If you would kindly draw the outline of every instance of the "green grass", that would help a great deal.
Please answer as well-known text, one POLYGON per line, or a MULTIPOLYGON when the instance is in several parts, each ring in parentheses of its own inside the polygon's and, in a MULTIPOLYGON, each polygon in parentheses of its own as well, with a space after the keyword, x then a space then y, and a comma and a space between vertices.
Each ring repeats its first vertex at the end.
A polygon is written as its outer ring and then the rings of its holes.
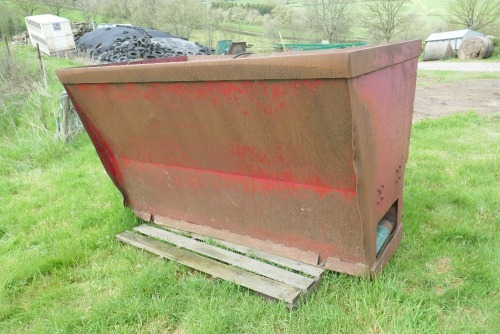
MULTIPOLYGON (((482 118, 470 112, 437 120, 421 121, 414 125, 405 182, 404 237, 402 244, 380 278, 374 282, 332 273, 327 274, 317 292, 299 309, 291 312, 282 304, 268 302, 246 289, 224 282, 117 242, 114 235, 139 223, 129 209, 123 208, 121 196, 105 173, 86 134, 70 144, 55 142, 49 135, 36 142, 19 128, 19 138, 5 133, 0 137, 0 276, 0 333, 363 333, 499 333, 498 320, 500 314, 498 232, 500 212, 500 145, 500 117, 482 118)), ((70 66, 72 62, 46 57, 47 67, 70 66)), ((55 99, 58 86, 55 78, 50 76, 51 96, 55 99)))
POLYGON ((48 84, 45 88, 43 77, 36 54, 36 49, 31 46, 21 46, 11 45, 12 57, 8 58, 4 48, 0 48, 0 68, 6 67, 9 61, 14 64, 13 68, 20 73, 14 73, 14 78, 23 77, 26 82, 0 80, 0 131, 0 137, 16 135, 16 141, 43 140, 53 136, 55 127, 55 113, 59 105, 58 95, 63 91, 63 87, 56 78, 55 69, 59 67, 77 66, 78 61, 60 58, 43 56, 42 60, 44 64, 48 84), (12 133, 6 133, 6 128, 14 124, 22 130, 12 133), (9 112, 9 108, 15 108, 15 112, 9 112))
POLYGON ((490 79, 500 79, 500 72, 478 72, 456 71, 432 70, 419 70, 418 72, 417 85, 422 86, 427 86, 435 84, 459 82, 467 80, 490 79))
POLYGON ((474 59, 464 60, 460 59, 457 57, 450 58, 444 61, 449 62, 496 62, 500 62, 500 44, 496 45, 498 46, 494 46, 492 53, 490 57, 485 59, 474 59))

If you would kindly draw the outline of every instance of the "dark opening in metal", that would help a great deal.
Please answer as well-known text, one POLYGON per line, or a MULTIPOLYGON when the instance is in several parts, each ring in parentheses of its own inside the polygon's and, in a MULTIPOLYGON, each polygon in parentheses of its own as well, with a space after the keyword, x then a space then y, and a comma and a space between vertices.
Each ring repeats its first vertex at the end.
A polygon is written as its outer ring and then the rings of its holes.
POLYGON ((377 257, 381 251, 389 240, 392 233, 396 228, 397 216, 397 207, 398 201, 396 200, 386 213, 377 226, 376 249, 377 257))

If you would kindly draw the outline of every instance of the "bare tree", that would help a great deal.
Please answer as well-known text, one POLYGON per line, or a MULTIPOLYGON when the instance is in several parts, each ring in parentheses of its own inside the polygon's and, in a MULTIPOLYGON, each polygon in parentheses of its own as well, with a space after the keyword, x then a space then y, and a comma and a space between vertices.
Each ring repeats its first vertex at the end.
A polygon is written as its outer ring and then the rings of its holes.
POLYGON ((322 34, 322 37, 330 41, 340 42, 345 40, 350 31, 353 20, 352 19, 352 6, 357 0, 306 0, 306 20, 312 29, 322 34))
POLYGON ((382 40, 388 42, 400 34, 408 30, 412 17, 406 10, 406 6, 409 0, 373 0, 371 1, 366 1, 365 4, 367 15, 364 21, 364 25, 368 32, 370 34, 377 40, 382 40))
POLYGON ((105 22, 128 23, 131 19, 131 0, 101 0, 101 3, 99 7, 99 15, 103 18, 105 22))
POLYGON ((170 30, 177 36, 187 38, 189 38, 193 30, 203 28, 205 24, 205 19, 206 17, 205 12, 207 9, 202 3, 196 0, 164 0, 164 5, 159 8, 156 16, 157 26, 162 28, 165 27, 170 30))
POLYGON ((235 6, 226 11, 228 12, 227 13, 228 21, 236 23, 242 23, 246 20, 247 14, 248 13, 247 9, 241 6, 235 6))
POLYGON ((290 26, 294 19, 296 14, 294 10, 290 7, 282 5, 278 6, 276 6, 272 11, 272 17, 284 26, 290 26))
POLYGON ((89 22, 94 21, 98 13, 98 8, 99 0, 79 0, 78 3, 78 7, 82 12, 85 22, 89 22))
POLYGON ((164 14, 163 13, 166 9, 166 5, 164 0, 131 0, 129 5, 130 11, 130 18, 134 25, 142 26, 152 28, 157 28, 157 24, 155 22, 156 16, 164 14))
POLYGON ((497 0, 455 0, 450 3, 448 10, 450 15, 449 23, 457 24, 466 28, 477 30, 486 29, 498 22, 500 17, 500 2, 497 0))
MULTIPOLYGON (((272 28, 277 29, 282 32, 286 32, 286 38, 289 42, 292 41, 296 41, 297 37, 303 33, 305 29, 304 25, 304 21, 302 17, 292 8, 284 5, 280 5, 275 7, 271 12, 271 16, 274 22, 268 22, 265 27, 268 33, 272 33, 272 28), (271 28, 271 31, 267 30, 271 28)), ((277 35, 277 31, 275 34, 277 35)))
POLYGON ((5 3, 0 2, 0 37, 11 37, 15 34, 17 27, 15 22, 13 19, 14 16, 11 9, 4 4, 5 3))
POLYGON ((271 17, 271 15, 267 14, 264 16, 263 29, 264 36, 270 40, 272 44, 276 44, 279 40, 279 36, 280 24, 277 20, 271 17))
POLYGON ((254 9, 249 9, 247 12, 246 22, 253 25, 262 24, 263 17, 262 16, 258 10, 254 9))
POLYGON ((68 0, 42 0, 43 3, 48 7, 51 12, 58 16, 62 13, 63 9, 68 5, 68 0))
POLYGON ((12 0, 11 2, 15 4, 22 12, 23 15, 29 16, 33 15, 34 11, 40 6, 40 0, 12 0))
POLYGON ((220 24, 223 20, 224 14, 222 9, 216 8, 210 8, 207 12, 206 26, 207 40, 207 45, 211 48, 213 48, 215 31, 219 28, 220 24))

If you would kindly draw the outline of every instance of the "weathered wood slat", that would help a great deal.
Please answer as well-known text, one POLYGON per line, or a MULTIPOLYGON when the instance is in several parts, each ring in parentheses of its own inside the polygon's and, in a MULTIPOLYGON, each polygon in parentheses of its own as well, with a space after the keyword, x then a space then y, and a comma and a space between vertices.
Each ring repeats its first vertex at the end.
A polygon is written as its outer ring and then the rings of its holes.
POLYGON ((174 247, 167 244, 129 231, 126 231, 116 236, 118 240, 150 252, 164 258, 169 259, 219 278, 232 282, 277 300, 281 300, 288 304, 289 307, 294 307, 301 300, 302 290, 258 275, 205 257, 186 250, 174 247))
POLYGON ((306 291, 315 283, 315 279, 303 276, 248 257, 243 255, 239 254, 214 246, 161 229, 149 225, 143 224, 133 229, 138 232, 173 244, 180 247, 183 247, 195 252, 240 268, 251 271, 255 273, 300 289, 306 291))
MULTIPOLYGON (((205 241, 212 239, 218 244, 232 250, 248 255, 253 255, 257 257, 276 264, 287 267, 293 270, 304 273, 308 275, 312 276, 317 280, 323 273, 325 269, 318 267, 283 257, 276 255, 256 250, 245 246, 239 245, 233 243, 196 234, 192 233, 187 233, 194 238, 205 241)), ((168 229, 179 233, 185 233, 187 232, 170 228, 168 229)))

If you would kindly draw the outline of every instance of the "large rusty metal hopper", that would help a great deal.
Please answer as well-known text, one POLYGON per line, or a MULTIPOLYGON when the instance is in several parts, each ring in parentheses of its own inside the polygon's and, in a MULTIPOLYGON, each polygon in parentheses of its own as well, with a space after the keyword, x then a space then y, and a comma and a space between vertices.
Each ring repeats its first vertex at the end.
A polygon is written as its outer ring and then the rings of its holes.
POLYGON ((133 63, 57 70, 57 74, 70 96, 107 172, 137 216, 147 221, 239 244, 352 275, 368 276, 376 273, 387 263, 400 242, 402 234, 403 183, 409 143, 416 79, 417 58, 421 50, 420 40, 395 44, 315 52, 241 56, 208 56, 173 58, 151 63, 133 63), (377 243, 377 230, 388 226, 388 240, 377 243))

